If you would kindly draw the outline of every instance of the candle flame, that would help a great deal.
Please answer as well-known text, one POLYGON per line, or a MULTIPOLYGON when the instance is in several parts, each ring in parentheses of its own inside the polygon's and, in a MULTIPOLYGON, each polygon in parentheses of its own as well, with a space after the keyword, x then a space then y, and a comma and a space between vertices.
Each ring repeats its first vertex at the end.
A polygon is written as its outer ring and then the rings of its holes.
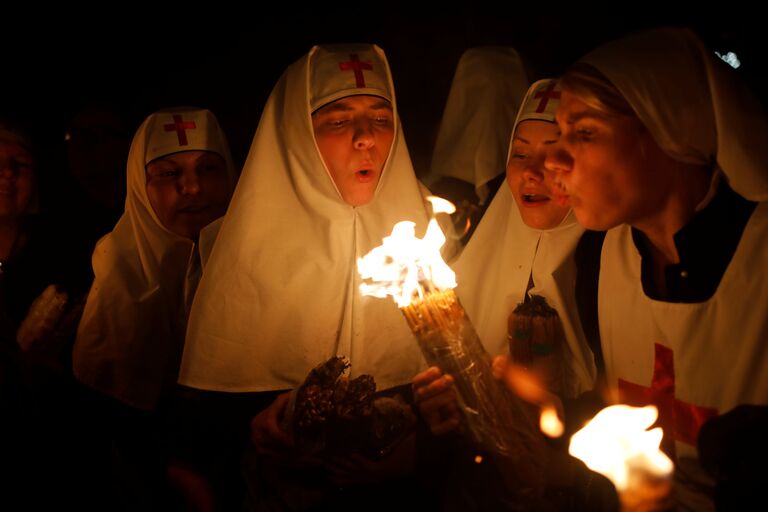
POLYGON ((648 429, 656 420, 658 412, 655 406, 648 406, 639 408, 622 405, 615 405, 602 410, 583 428, 572 437, 569 449, 570 454, 580 459, 591 469, 609 478, 620 492, 627 490, 631 470, 641 470, 662 478, 670 475, 673 469, 672 462, 659 448, 663 433, 661 428, 648 429))
POLYGON ((563 435, 564 430, 564 426, 562 422, 559 418, 556 409, 550 405, 542 407, 540 418, 540 428, 543 433, 552 438, 557 438, 563 435))
MULTIPOLYGON (((426 293, 435 290, 440 291, 456 287, 455 275, 441 257, 440 250, 446 239, 436 220, 432 218, 422 239, 415 237, 415 222, 403 221, 396 224, 389 236, 384 237, 382 245, 375 248, 357 261, 358 271, 365 282, 360 285, 360 290, 363 295, 370 295, 381 298, 391 295, 400 308, 406 306, 414 299, 422 299, 426 293)), ((435 213, 452 213, 455 209, 452 203, 442 198, 428 196, 435 213)))

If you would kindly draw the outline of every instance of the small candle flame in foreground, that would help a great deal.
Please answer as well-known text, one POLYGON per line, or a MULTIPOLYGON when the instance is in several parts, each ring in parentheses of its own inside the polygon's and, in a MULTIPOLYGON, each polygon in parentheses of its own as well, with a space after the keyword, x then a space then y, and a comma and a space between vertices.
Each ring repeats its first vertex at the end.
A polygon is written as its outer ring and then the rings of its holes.
POLYGON ((550 405, 542 407, 540 418, 540 428, 543 433, 552 438, 557 438, 563 435, 564 430, 564 426, 562 422, 559 418, 556 409, 550 405))
MULTIPOLYGON (((408 221, 399 222, 394 226, 391 234, 383 239, 382 245, 375 248, 357 261, 358 270, 362 278, 367 281, 360 285, 360 290, 363 295, 372 295, 380 298, 392 296, 400 308, 406 306, 415 298, 423 298, 425 291, 450 289, 456 287, 455 275, 441 257, 440 250, 446 239, 436 220, 432 218, 429 222, 424 238, 420 239, 415 236, 415 223, 408 221)), ((455 207, 447 200, 438 197, 428 196, 435 213, 453 213, 455 207)))
POLYGON ((658 477, 667 477, 673 471, 673 463, 659 448, 663 433, 661 428, 648 429, 656 420, 659 411, 653 406, 638 408, 625 405, 615 405, 602 410, 583 428, 572 437, 569 449, 570 454, 580 459, 591 469, 609 478, 620 492, 625 491, 628 486, 630 471, 640 469, 658 477))

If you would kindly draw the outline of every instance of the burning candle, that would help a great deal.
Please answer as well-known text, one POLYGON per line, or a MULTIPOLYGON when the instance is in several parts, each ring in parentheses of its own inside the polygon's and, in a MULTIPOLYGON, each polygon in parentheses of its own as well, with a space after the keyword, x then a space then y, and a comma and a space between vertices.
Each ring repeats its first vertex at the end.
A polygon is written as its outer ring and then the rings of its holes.
POLYGON ((540 418, 540 428, 543 433, 552 438, 557 438, 563 435, 564 431, 564 426, 557 413, 555 407, 548 405, 542 408, 540 418))
MULTIPOLYGON (((518 472, 512 476, 513 485, 529 487, 542 487, 544 461, 534 456, 542 451, 543 441, 525 404, 510 393, 493 377, 490 359, 453 290, 456 286, 455 275, 441 257, 440 249, 446 240, 434 217, 429 223, 424 238, 420 239, 415 236, 414 222, 404 221, 396 224, 390 236, 383 238, 383 244, 358 260, 358 270, 364 282, 360 287, 362 294, 380 297, 392 296, 399 307, 416 338, 426 361, 453 376, 460 409, 464 415, 469 435, 482 448, 517 463, 518 472)), ((453 204, 439 198, 429 198, 436 212, 453 212, 453 204)))
POLYGON ((602 410, 583 428, 572 437, 569 449, 570 454, 580 459, 592 470, 602 474, 612 481, 619 493, 622 510, 647 510, 655 508, 669 498, 671 489, 670 477, 673 470, 673 463, 659 448, 663 433, 661 427, 647 430, 656 420, 658 413, 656 407, 650 406, 639 408, 622 405, 615 405, 602 410))

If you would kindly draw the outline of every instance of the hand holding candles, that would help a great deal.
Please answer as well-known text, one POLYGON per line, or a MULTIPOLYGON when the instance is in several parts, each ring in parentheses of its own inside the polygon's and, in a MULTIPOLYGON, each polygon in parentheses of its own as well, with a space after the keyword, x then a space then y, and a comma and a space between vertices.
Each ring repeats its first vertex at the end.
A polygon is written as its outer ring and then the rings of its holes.
MULTIPOLYGON (((453 273, 440 256, 439 250, 446 239, 432 218, 423 239, 416 238, 412 222, 401 222, 394 226, 391 236, 385 238, 382 245, 358 261, 358 269, 362 277, 369 281, 361 285, 361 293, 380 297, 393 296, 418 342, 423 355, 429 364, 440 368, 453 377, 458 407, 465 420, 469 437, 481 448, 514 462, 516 467, 510 483, 524 488, 540 490, 543 486, 543 459, 536 455, 543 452, 543 439, 523 403, 515 396, 506 392, 492 374, 490 359, 452 289, 456 286, 453 273)), ((445 201, 434 197, 433 206, 434 211, 445 211, 445 201)))

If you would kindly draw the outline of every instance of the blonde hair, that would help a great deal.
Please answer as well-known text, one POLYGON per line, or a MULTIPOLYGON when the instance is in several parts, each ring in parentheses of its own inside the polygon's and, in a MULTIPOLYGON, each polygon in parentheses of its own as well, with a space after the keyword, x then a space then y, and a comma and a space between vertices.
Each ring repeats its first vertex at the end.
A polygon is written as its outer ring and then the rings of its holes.
POLYGON ((561 87, 578 98, 590 107, 608 116, 625 116, 638 118, 637 114, 629 103, 620 92, 602 73, 592 66, 584 63, 579 63, 566 70, 560 80, 561 87))
MULTIPOLYGON (((664 144, 659 143, 655 135, 646 125, 631 105, 617 88, 606 76, 593 66, 585 63, 578 63, 566 70, 560 80, 561 88, 576 96, 578 99, 607 117, 622 118, 631 120, 638 130, 646 133, 653 139, 663 152, 673 159, 685 163, 692 163, 690 159, 685 157, 689 152, 686 147, 684 141, 668 141, 664 144)), ((646 155, 646 146, 640 145, 641 154, 646 155)), ((702 165, 700 162, 694 165, 702 165)))

